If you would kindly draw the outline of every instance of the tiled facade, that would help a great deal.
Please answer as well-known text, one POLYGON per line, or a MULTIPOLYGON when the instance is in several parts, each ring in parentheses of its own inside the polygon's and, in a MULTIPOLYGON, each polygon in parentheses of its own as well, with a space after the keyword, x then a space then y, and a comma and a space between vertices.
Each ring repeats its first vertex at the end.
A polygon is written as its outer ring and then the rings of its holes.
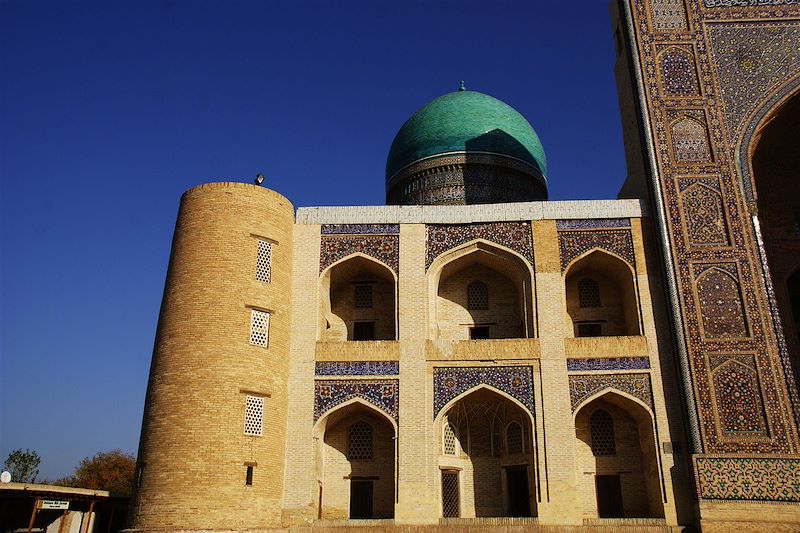
MULTIPOLYGON (((798 402, 787 345, 777 320, 776 281, 770 277, 759 232, 754 171, 747 161, 772 109, 800 87, 800 6, 790 0, 625 0, 611 7, 619 49, 622 102, 632 183, 642 201, 525 202, 484 205, 447 205, 463 197, 464 157, 455 153, 406 165, 395 195, 441 205, 298 209, 272 191, 242 184, 210 184, 187 191, 179 218, 151 371, 139 458, 140 480, 132 515, 135 531, 305 530, 362 524, 382 530, 434 527, 456 507, 460 526, 534 526, 553 531, 674 531, 683 525, 709 531, 788 531, 800 529, 798 402), (264 313, 263 342, 250 344, 251 312, 264 313), (592 417, 606 420, 605 447, 593 442, 592 417), (608 491, 620 494, 619 509, 609 509, 608 491), (253 402, 263 405, 257 429, 251 411, 253 402), (244 484, 244 467, 254 469, 253 485, 244 484), (480 298, 467 294, 469 285, 481 287, 480 298), (259 253, 256 242, 269 243, 269 254, 259 253)), ((488 166, 472 169, 474 185, 493 179, 508 192, 519 177, 514 161, 482 155, 488 166)))

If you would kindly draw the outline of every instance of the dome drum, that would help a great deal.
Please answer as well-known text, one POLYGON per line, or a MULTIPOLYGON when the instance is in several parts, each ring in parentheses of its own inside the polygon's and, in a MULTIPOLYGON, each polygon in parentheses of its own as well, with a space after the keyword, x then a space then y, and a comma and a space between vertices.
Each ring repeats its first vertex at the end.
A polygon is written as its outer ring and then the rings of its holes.
POLYGON ((537 179, 540 175, 534 167, 523 161, 494 154, 478 153, 454 153, 428 158, 411 164, 397 172, 387 183, 387 205, 457 205, 497 203, 542 200, 547 198, 546 187, 537 179))

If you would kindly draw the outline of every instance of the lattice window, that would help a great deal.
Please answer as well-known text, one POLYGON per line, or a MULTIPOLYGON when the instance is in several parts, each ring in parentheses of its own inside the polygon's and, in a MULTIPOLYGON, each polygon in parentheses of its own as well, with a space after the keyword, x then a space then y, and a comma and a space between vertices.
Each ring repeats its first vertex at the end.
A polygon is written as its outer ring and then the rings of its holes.
POLYGON ((614 430, 612 416, 606 411, 601 409, 594 412, 590 418, 591 448, 594 456, 607 456, 616 455, 614 430))
POLYGON ((257 243, 256 280, 266 283, 270 283, 271 277, 271 253, 272 243, 259 239, 257 243))
POLYGON ((269 327, 269 313, 265 311, 255 309, 251 309, 250 342, 252 345, 264 347, 268 347, 269 327))
POLYGON ((245 404, 244 425, 244 434, 251 436, 261 436, 263 428, 264 398, 259 396, 247 395, 245 404))
POLYGON ((482 281, 472 281, 467 288, 467 308, 470 310, 488 310, 489 306, 488 287, 482 281))
POLYGON ((443 448, 444 454, 449 455, 456 455, 457 449, 455 432, 451 424, 448 422, 444 425, 443 438, 443 448))
POLYGON ((442 471, 442 505, 443 517, 448 518, 458 518, 460 515, 460 509, 459 480, 457 471, 442 471))
POLYGON ((373 287, 370 285, 356 285, 354 288, 354 296, 355 308, 364 309, 369 309, 373 308, 373 287))
POLYGON ((351 425, 348 431, 348 459, 353 460, 370 460, 373 456, 373 431, 371 426, 367 422, 360 421, 351 425))
POLYGON ((579 307, 584 308, 601 307, 599 286, 597 281, 591 278, 584 278, 578 281, 578 285, 579 307))
POLYGON ((524 451, 522 426, 517 422, 511 422, 506 429, 506 437, 507 453, 509 454, 523 453, 524 451))

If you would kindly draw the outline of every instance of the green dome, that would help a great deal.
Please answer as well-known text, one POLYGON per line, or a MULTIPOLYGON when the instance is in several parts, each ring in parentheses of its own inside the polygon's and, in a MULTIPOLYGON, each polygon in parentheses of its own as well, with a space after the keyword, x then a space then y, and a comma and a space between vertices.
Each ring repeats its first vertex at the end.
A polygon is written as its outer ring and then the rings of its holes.
POLYGON ((546 166, 545 155, 537 135, 526 119, 509 105, 492 97, 478 92, 461 90, 438 97, 412 115, 399 130, 391 146, 386 165, 386 176, 387 180, 406 165, 430 156, 451 152, 485 152, 509 156, 526 162, 538 169, 542 177, 541 183, 545 186, 546 166))

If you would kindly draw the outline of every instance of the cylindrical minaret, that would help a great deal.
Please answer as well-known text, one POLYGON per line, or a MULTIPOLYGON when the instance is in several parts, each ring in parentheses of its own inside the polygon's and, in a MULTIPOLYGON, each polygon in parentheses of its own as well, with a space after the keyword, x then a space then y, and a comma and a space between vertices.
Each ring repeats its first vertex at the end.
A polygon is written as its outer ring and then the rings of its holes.
POLYGON ((286 198, 266 188, 238 183, 212 183, 191 189, 183 195, 177 220, 147 390, 131 515, 131 528, 142 531, 174 530, 257 529, 280 526, 287 400, 293 207, 286 198))

